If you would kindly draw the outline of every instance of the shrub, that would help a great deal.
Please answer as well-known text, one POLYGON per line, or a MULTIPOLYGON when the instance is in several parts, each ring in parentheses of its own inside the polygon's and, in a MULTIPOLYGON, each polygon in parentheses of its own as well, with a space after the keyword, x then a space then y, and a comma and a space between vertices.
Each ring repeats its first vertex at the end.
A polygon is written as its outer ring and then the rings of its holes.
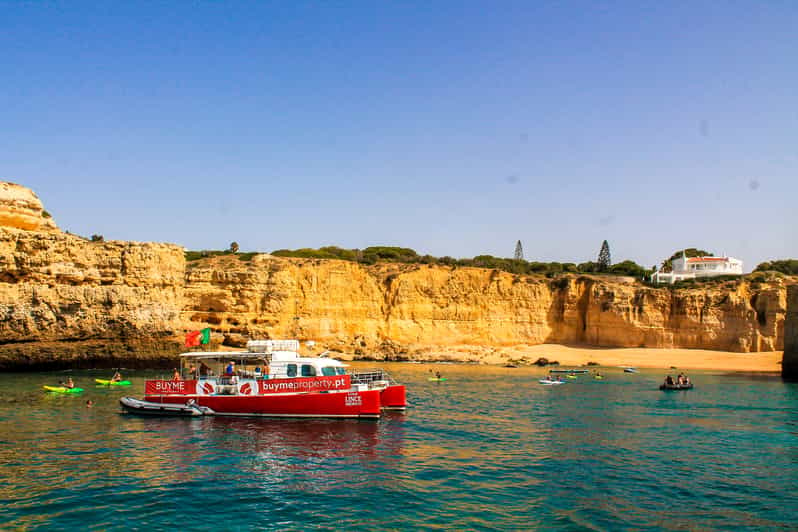
POLYGON ((768 262, 764 262, 758 265, 754 271, 774 271, 789 275, 798 275, 798 259, 782 259, 768 262))

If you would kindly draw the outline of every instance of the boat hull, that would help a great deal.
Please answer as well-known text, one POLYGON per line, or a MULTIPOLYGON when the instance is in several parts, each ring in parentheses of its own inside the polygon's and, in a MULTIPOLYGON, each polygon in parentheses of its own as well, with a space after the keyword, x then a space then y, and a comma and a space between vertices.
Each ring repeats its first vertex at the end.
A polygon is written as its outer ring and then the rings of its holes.
POLYGON ((337 418, 379 418, 381 410, 380 390, 368 390, 362 391, 346 390, 323 392, 256 395, 149 395, 144 397, 147 401, 155 403, 165 403, 182 404, 193 398, 198 405, 209 407, 218 415, 241 416, 337 418))
POLYGON ((662 384, 658 389, 665 391, 672 391, 689 390, 693 388, 693 384, 685 385, 670 385, 662 384))
POLYGON ((404 385, 391 385, 380 391, 380 403, 382 408, 386 410, 406 410, 406 390, 404 385))
POLYGON ((205 407, 201 407, 197 405, 186 404, 154 403, 140 400, 130 397, 124 397, 119 400, 120 404, 126 412, 139 415, 156 416, 187 417, 193 417, 207 415, 214 415, 213 411, 205 407))

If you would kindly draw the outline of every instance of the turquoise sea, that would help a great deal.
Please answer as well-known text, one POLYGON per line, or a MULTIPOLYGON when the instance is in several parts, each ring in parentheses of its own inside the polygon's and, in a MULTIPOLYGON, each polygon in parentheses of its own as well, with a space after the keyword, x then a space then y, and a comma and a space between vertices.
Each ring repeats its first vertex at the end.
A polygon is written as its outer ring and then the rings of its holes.
POLYGON ((651 370, 632 375, 606 367, 602 382, 584 377, 557 388, 538 385, 543 370, 454 365, 384 364, 385 368, 408 386, 409 411, 374 422, 246 419, 242 418, 154 419, 120 415, 117 400, 122 395, 142 396, 144 379, 158 372, 124 372, 134 385, 127 389, 95 387, 91 382, 109 372, 91 371, 0 375, 0 529, 176 530, 421 529, 593 529, 798 529, 798 385, 768 375, 691 372, 696 389, 686 392, 661 392, 657 388, 664 372, 651 370), (68 375, 87 391, 77 397, 44 393, 40 388, 68 375), (442 383, 427 381, 431 367, 451 379, 442 383))

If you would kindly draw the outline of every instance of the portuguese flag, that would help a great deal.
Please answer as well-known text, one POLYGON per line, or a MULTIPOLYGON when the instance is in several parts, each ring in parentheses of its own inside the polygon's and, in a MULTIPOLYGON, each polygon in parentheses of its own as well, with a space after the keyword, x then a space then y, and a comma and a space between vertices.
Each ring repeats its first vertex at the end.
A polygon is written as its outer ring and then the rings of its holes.
POLYGON ((187 347, 195 347, 201 344, 206 345, 210 343, 210 328, 206 328, 199 331, 193 331, 186 334, 185 345, 187 347))

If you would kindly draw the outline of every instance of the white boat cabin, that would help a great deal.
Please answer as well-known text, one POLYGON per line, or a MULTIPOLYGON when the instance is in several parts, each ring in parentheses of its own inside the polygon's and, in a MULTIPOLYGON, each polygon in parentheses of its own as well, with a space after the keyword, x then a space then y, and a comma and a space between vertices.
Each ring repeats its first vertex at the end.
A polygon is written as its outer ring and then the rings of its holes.
POLYGON ((247 351, 204 352, 200 351, 188 352, 180 355, 181 364, 180 373, 184 379, 201 380, 229 375, 242 379, 277 379, 345 375, 347 365, 337 360, 322 355, 315 357, 303 357, 298 354, 299 344, 298 340, 259 340, 247 342, 247 351))

